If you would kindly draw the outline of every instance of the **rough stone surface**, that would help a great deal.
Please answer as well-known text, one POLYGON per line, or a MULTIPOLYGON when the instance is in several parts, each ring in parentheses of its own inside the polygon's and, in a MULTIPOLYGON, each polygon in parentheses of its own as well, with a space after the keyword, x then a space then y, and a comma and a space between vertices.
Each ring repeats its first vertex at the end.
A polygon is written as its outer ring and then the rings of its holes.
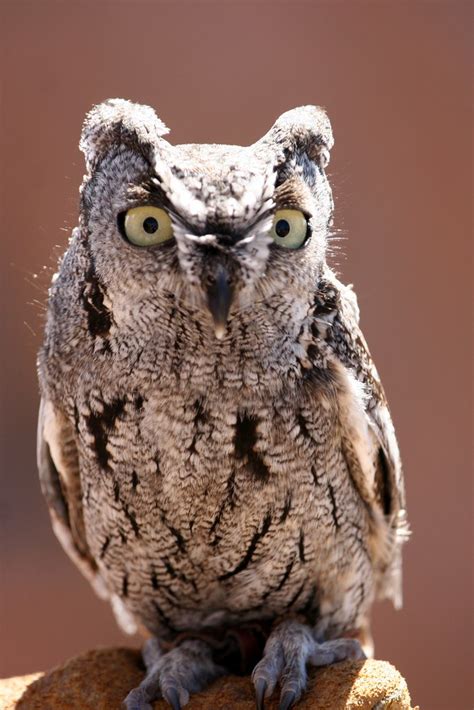
MULTIPOLYGON (((7 679, 0 682, 0 709, 5 710, 119 710, 122 701, 130 689, 139 684, 144 674, 139 652, 131 649, 116 648, 91 651, 76 657, 49 672, 7 679)), ((308 691, 297 706, 300 710, 420 710, 411 706, 409 693, 404 679, 392 665, 383 661, 368 660, 363 662, 345 662, 310 673, 308 691)), ((216 681, 205 691, 192 697, 185 710, 255 710, 255 705, 252 685, 249 678, 230 676, 216 681)), ((278 692, 266 704, 267 710, 275 710, 278 706, 278 692)), ((169 706, 161 700, 154 704, 154 710, 169 710, 169 706)))

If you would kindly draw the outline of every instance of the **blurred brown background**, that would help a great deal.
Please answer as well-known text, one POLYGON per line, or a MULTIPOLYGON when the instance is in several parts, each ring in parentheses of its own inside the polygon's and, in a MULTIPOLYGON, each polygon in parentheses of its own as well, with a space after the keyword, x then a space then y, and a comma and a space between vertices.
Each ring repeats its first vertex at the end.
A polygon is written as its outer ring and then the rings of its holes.
POLYGON ((46 668, 73 654, 96 645, 131 643, 118 632, 109 607, 99 601, 54 539, 36 478, 35 451, 37 392, 34 356, 41 340, 43 304, 50 275, 76 221, 79 185, 85 167, 77 146, 83 114, 95 103, 117 95, 153 105, 172 130, 171 141, 249 143, 261 136, 282 111, 307 102, 327 106, 336 137, 330 170, 336 201, 336 223, 345 235, 336 262, 344 280, 356 284, 364 329, 388 392, 404 459, 413 537, 405 551, 405 607, 398 614, 386 603, 374 609, 376 656, 390 660, 405 674, 414 700, 426 709, 463 710, 472 707, 472 650, 470 406, 467 400, 469 367, 470 137, 470 84, 471 3, 465 2, 230 2, 123 2, 59 2, 1 2, 1 61, 3 84, 1 99, 2 277, 2 402, 0 675, 19 674, 46 668))

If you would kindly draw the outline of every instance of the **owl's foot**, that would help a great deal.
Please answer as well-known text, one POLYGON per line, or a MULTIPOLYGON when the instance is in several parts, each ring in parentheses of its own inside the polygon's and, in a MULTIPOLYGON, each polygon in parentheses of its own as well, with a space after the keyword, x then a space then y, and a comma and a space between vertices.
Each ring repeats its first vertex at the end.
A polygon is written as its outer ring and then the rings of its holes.
POLYGON ((147 671, 145 678, 139 686, 130 692, 124 702, 125 710, 152 710, 152 702, 161 697, 165 699, 174 710, 180 710, 188 702, 190 693, 197 692, 205 687, 213 680, 227 671, 213 661, 211 648, 202 640, 185 640, 180 645, 165 653, 161 649, 156 639, 150 639, 145 645, 142 653, 147 671))
POLYGON ((343 638, 319 643, 310 627, 295 621, 284 621, 273 630, 266 643, 263 657, 253 670, 252 677, 255 688, 257 710, 264 710, 264 699, 271 696, 279 680, 281 688, 279 710, 287 710, 297 702, 306 687, 307 679, 306 665, 323 666, 347 659, 364 659, 365 655, 357 639, 343 638))

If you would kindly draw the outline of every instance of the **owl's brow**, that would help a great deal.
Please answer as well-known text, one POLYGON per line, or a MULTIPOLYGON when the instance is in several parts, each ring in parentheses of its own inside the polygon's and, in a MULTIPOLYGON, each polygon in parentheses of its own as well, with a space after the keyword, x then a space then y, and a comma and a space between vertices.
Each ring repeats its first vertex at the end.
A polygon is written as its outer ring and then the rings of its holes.
POLYGON ((168 208, 172 207, 171 203, 165 192, 161 187, 158 182, 154 181, 150 178, 147 178, 139 184, 131 184, 127 191, 127 198, 134 202, 153 204, 160 207, 168 208))
POLYGON ((135 206, 150 205, 166 209, 171 214, 187 229, 194 233, 201 231, 187 219, 177 208, 161 186, 159 181, 153 176, 145 178, 140 184, 130 184, 126 194, 127 199, 135 206))
POLYGON ((174 213, 185 228, 194 236, 217 235, 221 236, 228 235, 232 240, 235 235, 244 235, 249 236, 251 232, 257 228, 260 223, 263 223, 274 210, 273 207, 260 213, 250 221, 246 223, 239 223, 239 225, 232 225, 224 218, 209 219, 202 225, 197 225, 192 223, 181 215, 174 213))
POLYGON ((200 236, 211 233, 231 235, 236 232, 250 232, 262 222, 277 208, 273 202, 267 209, 261 209, 253 218, 239 228, 230 226, 225 217, 214 219, 210 218, 203 224, 198 225, 194 223, 179 211, 154 177, 145 178, 139 185, 131 184, 127 191, 127 198, 135 206, 149 204, 166 209, 175 217, 190 234, 200 236))
POLYGON ((293 175, 275 187, 274 199, 277 209, 299 209, 308 216, 312 213, 310 207, 312 203, 311 194, 307 185, 299 176, 293 175))

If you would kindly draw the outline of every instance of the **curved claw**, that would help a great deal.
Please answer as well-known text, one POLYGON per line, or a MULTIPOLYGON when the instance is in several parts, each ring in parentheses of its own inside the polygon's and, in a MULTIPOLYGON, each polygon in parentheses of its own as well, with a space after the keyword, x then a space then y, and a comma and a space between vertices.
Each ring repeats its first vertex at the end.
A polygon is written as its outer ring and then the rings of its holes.
POLYGON ((179 697, 178 691, 174 688, 169 688, 162 691, 163 697, 169 704, 173 710, 182 710, 182 708, 179 697))
POLYGON ((267 688, 267 683, 264 678, 259 678, 254 682, 256 699, 256 710, 264 710, 264 704, 265 692, 267 688))
POLYGON ((282 694, 280 699, 279 710, 289 710, 293 705, 297 699, 296 693, 292 691, 287 691, 282 694))

